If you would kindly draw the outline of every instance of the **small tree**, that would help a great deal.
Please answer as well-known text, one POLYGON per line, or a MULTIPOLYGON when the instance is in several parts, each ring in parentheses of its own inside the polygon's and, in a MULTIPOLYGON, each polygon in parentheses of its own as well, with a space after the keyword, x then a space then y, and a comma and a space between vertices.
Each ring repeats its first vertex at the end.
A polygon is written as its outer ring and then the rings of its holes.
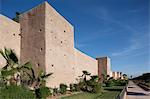
MULTIPOLYGON (((49 94, 50 96, 50 91, 48 87, 45 87, 45 83, 47 78, 51 75, 52 75, 52 73, 46 74, 45 72, 41 71, 37 77, 35 76, 34 71, 32 67, 32 64, 29 62, 28 62, 24 64, 23 65, 18 62, 18 59, 15 53, 10 49, 5 48, 3 52, 3 50, 0 50, 0 54, 5 58, 6 62, 6 64, 0 71, 1 82, 8 83, 14 82, 12 83, 17 84, 17 82, 23 81, 23 79, 25 76, 29 77, 29 82, 30 80, 31 85, 33 85, 35 91, 36 97, 36 98, 41 99, 46 98, 49 94)), ((30 86, 29 84, 28 86, 30 86)))
POLYGON ((88 81, 87 80, 87 76, 90 76, 92 74, 87 71, 82 71, 83 74, 81 74, 83 75, 79 77, 83 77, 84 82, 88 81))
POLYGON ((84 91, 87 91, 87 88, 88 84, 87 86, 88 81, 87 80, 87 76, 90 76, 92 74, 87 71, 82 71, 83 75, 82 73, 82 76, 78 76, 83 78, 81 79, 84 81, 80 81, 78 85, 79 85, 80 89, 84 91))
POLYGON ((91 93, 98 93, 102 91, 102 85, 99 81, 99 77, 96 75, 92 76, 91 77, 91 78, 88 82, 88 87, 87 91, 91 93))
POLYGON ((10 49, 4 48, 4 52, 3 50, 0 50, 0 53, 6 61, 6 65, 1 69, 1 76, 2 80, 7 82, 7 84, 11 84, 9 83, 12 82, 16 84, 17 84, 17 82, 21 81, 19 80, 22 72, 26 72, 26 71, 31 69, 32 68, 32 64, 31 66, 30 62, 28 62, 24 64, 23 65, 19 64, 18 59, 15 53, 10 49))
POLYGON ((126 81, 128 78, 127 74, 123 74, 123 77, 126 81))
POLYGON ((62 94, 66 93, 67 89, 67 85, 65 84, 60 84, 60 93, 62 94))

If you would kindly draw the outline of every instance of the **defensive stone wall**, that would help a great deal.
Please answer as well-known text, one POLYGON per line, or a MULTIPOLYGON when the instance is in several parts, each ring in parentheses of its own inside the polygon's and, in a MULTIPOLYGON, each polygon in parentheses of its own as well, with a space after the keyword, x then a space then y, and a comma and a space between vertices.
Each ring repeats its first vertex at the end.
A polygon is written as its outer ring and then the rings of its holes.
MULTIPOLYGON (((7 17, 0 14, 0 49, 4 49, 4 47, 13 49, 18 57, 19 59, 20 55, 20 24, 15 22, 15 21, 12 20, 8 18, 7 17)), ((0 68, 6 64, 6 62, 4 58, 0 55, 0 68)))
POLYGON ((82 75, 82 71, 85 70, 89 72, 90 73, 92 74, 90 75, 97 75, 98 73, 98 64, 97 60, 87 55, 75 48, 74 50, 75 52, 75 75, 77 79, 79 75, 80 77, 82 75))
MULTIPOLYGON (((98 75, 98 69, 99 71, 106 67, 107 73, 108 75, 110 71, 110 59, 106 58, 106 60, 102 61, 97 60, 87 55, 75 48, 74 47, 74 27, 63 17, 51 6, 46 2, 43 3, 34 8, 20 15, 20 24, 15 22, 8 18, 2 15, 0 15, 0 24, 1 22, 0 31, 0 49, 3 49, 5 47, 10 48, 14 50, 21 61, 23 63, 28 62, 28 61, 32 62, 36 75, 42 70, 46 72, 47 73, 54 73, 47 80, 46 86, 51 87, 58 87, 60 83, 63 83, 68 85, 71 83, 75 83, 82 74, 82 71, 85 70, 91 73, 91 75, 98 75), (97 65, 101 63, 105 67, 97 65)), ((5 64, 5 60, 0 56, 0 66, 5 64)))

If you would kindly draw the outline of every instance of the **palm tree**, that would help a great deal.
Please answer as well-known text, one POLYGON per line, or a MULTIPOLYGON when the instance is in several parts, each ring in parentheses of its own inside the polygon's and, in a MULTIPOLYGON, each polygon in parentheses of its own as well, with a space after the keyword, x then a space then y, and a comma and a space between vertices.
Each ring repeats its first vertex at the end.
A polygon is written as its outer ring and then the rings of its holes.
POLYGON ((29 78, 29 82, 31 83, 28 84, 30 88, 34 90, 39 88, 43 86, 45 86, 46 80, 47 78, 53 74, 54 73, 50 73, 46 74, 44 71, 40 71, 37 77, 36 78, 35 73, 33 69, 32 68, 30 73, 27 72, 27 74, 25 71, 25 75, 26 73, 29 78))
POLYGON ((90 76, 92 74, 87 71, 82 71, 83 74, 81 74, 83 75, 79 77, 83 77, 84 82, 88 81, 87 80, 87 76, 90 76))
POLYGON ((20 77, 20 73, 26 72, 26 74, 28 69, 29 71, 32 67, 32 64, 29 62, 26 63, 22 65, 18 63, 18 59, 16 55, 13 51, 13 50, 5 48, 4 47, 4 51, 2 50, 0 50, 0 54, 4 57, 6 61, 6 65, 1 69, 1 78, 5 81, 7 81, 7 83, 13 82, 17 83, 18 82, 20 77))
POLYGON ((92 75, 90 80, 93 82, 98 82, 99 79, 97 75, 93 75, 93 77, 92 75))
POLYGON ((127 74, 123 74, 123 77, 126 81, 128 78, 127 74))
POLYGON ((44 71, 40 71, 38 77, 34 80, 38 83, 36 84, 38 88, 41 86, 45 86, 46 80, 47 78, 53 74, 54 73, 50 73, 46 74, 44 71))
POLYGON ((107 70, 104 68, 102 71, 102 76, 101 81, 104 83, 106 83, 109 78, 109 75, 107 75, 107 70))
POLYGON ((4 52, 3 50, 0 50, 0 54, 4 57, 2 58, 5 58, 6 62, 6 65, 2 68, 1 73, 1 77, 2 79, 1 80, 5 81, 6 84, 6 81, 8 85, 10 83, 9 80, 12 80, 13 77, 12 77, 16 71, 17 70, 13 68, 18 64, 18 58, 17 58, 15 53, 10 49, 8 49, 4 48, 4 52))
POLYGON ((35 88, 33 89, 35 92, 37 99, 41 99, 40 95, 42 94, 42 93, 38 91, 42 89, 42 88, 47 88, 45 89, 50 90, 46 87, 45 87, 46 79, 47 78, 51 75, 53 74, 51 73, 47 74, 44 72, 43 71, 39 72, 39 74, 36 78, 34 71, 32 67, 32 64, 29 62, 28 62, 24 64, 23 65, 18 62, 18 59, 15 53, 10 49, 5 48, 3 52, 3 50, 0 50, 0 54, 5 58, 7 63, 6 64, 0 71, 0 85, 4 86, 10 84, 14 84, 18 85, 18 82, 20 86, 20 81, 23 86, 23 84, 25 85, 24 81, 30 82, 31 84, 28 83, 26 87, 32 88, 33 87, 35 88), (28 79, 24 78, 26 77, 30 78, 28 79), (32 87, 29 86, 31 85, 32 87))
POLYGON ((2 50, 0 50, 0 54, 4 57, 2 58, 5 58, 6 62, 6 64, 3 68, 3 69, 7 69, 8 67, 12 67, 16 64, 18 64, 18 59, 16 55, 13 51, 13 50, 5 48, 4 47, 4 51, 2 50))

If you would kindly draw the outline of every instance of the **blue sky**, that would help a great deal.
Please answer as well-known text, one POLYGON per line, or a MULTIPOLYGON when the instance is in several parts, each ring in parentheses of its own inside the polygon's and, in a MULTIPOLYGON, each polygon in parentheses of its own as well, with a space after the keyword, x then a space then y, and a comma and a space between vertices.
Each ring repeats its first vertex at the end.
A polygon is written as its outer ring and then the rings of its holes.
MULTIPOLYGON (((149 10, 148 12, 149 6, 149 0, 48 0, 49 3, 62 15, 75 27, 75 45, 76 47, 90 56, 94 57, 106 56, 110 56, 112 65, 112 70, 117 71, 122 71, 123 73, 135 75, 145 72, 150 72, 150 59, 149 55, 150 51, 149 52, 150 46, 149 39, 150 35, 148 27, 149 23, 148 24, 149 10)), ((11 18, 15 16, 15 11, 22 12, 30 9, 43 2, 45 0, 1 0, 0 11, 3 14, 11 18)))

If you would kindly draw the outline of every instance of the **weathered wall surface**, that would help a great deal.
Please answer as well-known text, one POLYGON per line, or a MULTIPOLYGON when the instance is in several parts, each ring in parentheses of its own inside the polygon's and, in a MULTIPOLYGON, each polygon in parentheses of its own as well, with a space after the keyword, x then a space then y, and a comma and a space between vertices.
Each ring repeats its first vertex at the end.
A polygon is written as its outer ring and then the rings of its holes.
POLYGON ((32 62, 34 70, 35 70, 36 75, 40 70, 44 70, 45 71, 45 39, 45 5, 43 4, 32 9, 27 12, 23 13, 20 17, 21 33, 21 62, 24 63, 30 61, 32 62))
POLYGON ((93 58, 88 56, 80 51, 76 49, 74 49, 75 53, 75 76, 77 79, 79 75, 80 77, 82 75, 82 71, 85 70, 91 73, 91 75, 97 75, 98 71, 98 65, 97 60, 93 58))
MULTIPOLYGON (((4 49, 4 47, 13 49, 18 57, 19 59, 20 55, 20 24, 15 22, 12 20, 6 17, 7 16, 0 15, 0 49, 4 49)), ((6 63, 4 58, 0 55, 0 67, 4 66, 6 63)))
POLYGON ((46 35, 46 72, 48 73, 52 72, 53 74, 52 76, 48 78, 47 82, 47 86, 54 87, 58 87, 60 83, 64 83, 69 85, 69 84, 74 82, 74 61, 74 30, 72 25, 66 20, 47 3, 45 3, 46 5, 45 26, 46 35))

